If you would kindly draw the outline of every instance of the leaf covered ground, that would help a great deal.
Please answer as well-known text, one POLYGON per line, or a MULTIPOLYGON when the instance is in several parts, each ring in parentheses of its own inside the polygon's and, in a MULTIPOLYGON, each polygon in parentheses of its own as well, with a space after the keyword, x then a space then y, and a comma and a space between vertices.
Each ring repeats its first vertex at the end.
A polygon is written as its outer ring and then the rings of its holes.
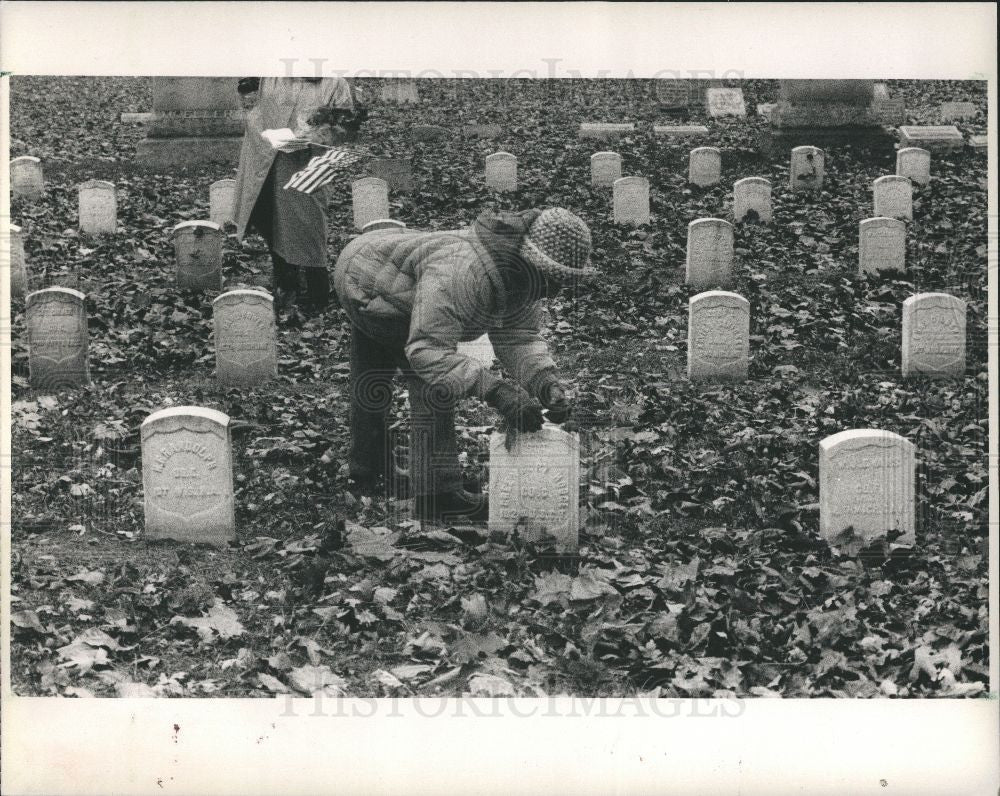
MULTIPOLYGON (((583 524, 579 555, 570 559, 519 538, 493 537, 478 527, 422 527, 410 520, 406 504, 351 493, 346 479, 347 325, 339 308, 279 326, 280 379, 255 389, 223 390, 214 383, 210 298, 174 289, 170 230, 178 221, 208 217, 208 184, 231 174, 223 168, 150 176, 132 166, 142 127, 120 123, 119 114, 152 107, 148 78, 13 78, 11 85, 11 155, 35 154, 45 161, 47 194, 39 203, 13 205, 12 216, 25 229, 31 288, 65 284, 87 293, 93 386, 45 396, 28 390, 23 298, 13 305, 12 679, 17 693, 74 696, 267 696, 281 693, 375 695, 944 696, 984 695, 987 681, 987 597, 986 158, 970 153, 934 156, 930 186, 915 189, 915 219, 907 231, 907 274, 863 279, 857 276, 857 222, 871 215, 871 181, 894 170, 894 156, 830 149, 823 192, 808 198, 787 192, 787 163, 760 156, 755 103, 776 100, 776 81, 744 81, 748 119, 708 123, 711 133, 696 143, 724 149, 722 183, 706 190, 686 185, 688 142, 656 141, 645 127, 665 120, 647 81, 455 81, 421 85, 424 101, 414 108, 374 104, 367 142, 376 153, 412 157, 418 191, 392 198, 393 214, 411 227, 449 229, 467 223, 486 207, 566 206, 582 216, 592 228, 600 285, 550 307, 549 341, 576 396, 582 425, 583 524), (226 550, 144 541, 138 425, 151 411, 181 403, 214 407, 233 417, 238 543, 226 550), (767 176, 774 183, 774 224, 738 226, 734 290, 751 301, 751 378, 737 386, 694 385, 685 380, 688 287, 682 283, 688 222, 730 213, 732 182, 746 176, 767 176), (918 445, 918 532, 913 551, 845 543, 835 551, 818 538, 818 442, 830 433, 865 426, 898 432, 918 445), (967 370, 961 379, 909 382, 899 376, 901 301, 923 291, 948 291, 969 301, 967 370), (604 147, 622 153, 625 173, 650 177, 653 223, 636 231, 612 225, 608 193, 589 185, 589 155, 604 147), (93 177, 118 184, 120 233, 94 241, 76 233, 76 184, 93 177), (482 186, 483 157, 500 148, 519 156, 520 190, 499 198, 482 186), (410 141, 408 127, 433 122, 456 130, 468 122, 500 123, 499 140, 410 141), (641 132, 609 145, 575 138, 580 121, 636 121, 641 132)), ((984 83, 889 81, 891 93, 904 96, 910 123, 935 123, 938 102, 971 99, 981 114, 959 125, 965 133, 986 131, 984 83)), ((486 480, 488 439, 497 417, 470 400, 460 410, 462 461, 469 479, 486 480)), ((230 241, 225 254, 225 287, 268 284, 270 266, 261 240, 230 241)), ((334 257, 351 234, 350 189, 340 187, 330 204, 330 249, 334 257)), ((395 402, 397 427, 406 430, 405 395, 395 402)))

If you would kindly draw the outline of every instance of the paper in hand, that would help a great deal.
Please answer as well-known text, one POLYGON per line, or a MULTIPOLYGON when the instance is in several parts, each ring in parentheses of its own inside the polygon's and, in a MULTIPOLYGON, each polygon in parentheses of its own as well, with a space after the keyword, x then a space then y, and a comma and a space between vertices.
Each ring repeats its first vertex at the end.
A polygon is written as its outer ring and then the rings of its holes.
POLYGON ((289 128, 264 130, 260 135, 269 143, 273 149, 281 151, 295 151, 304 148, 309 142, 301 139, 289 128))

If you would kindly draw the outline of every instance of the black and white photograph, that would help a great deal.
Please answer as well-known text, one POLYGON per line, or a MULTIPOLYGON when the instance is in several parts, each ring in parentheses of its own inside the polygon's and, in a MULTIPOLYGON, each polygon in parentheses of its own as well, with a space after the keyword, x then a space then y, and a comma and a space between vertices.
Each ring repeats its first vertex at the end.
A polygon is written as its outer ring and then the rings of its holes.
MULTIPOLYGON (((7 102, 4 274, 5 376, 5 607, 9 619, 4 698, 51 705, 174 703, 193 710, 226 700, 263 702, 298 718, 349 703, 515 705, 524 700, 635 700, 638 705, 706 706, 735 720, 764 701, 981 703, 997 714, 997 677, 989 643, 996 551, 995 478, 996 274, 995 68, 995 8, 992 73, 911 77, 891 61, 859 74, 829 59, 822 77, 747 68, 735 53, 726 68, 577 71, 571 59, 533 57, 534 74, 383 69, 378 61, 338 63, 336 33, 327 52, 277 50, 230 72, 158 69, 60 73, 3 63, 7 102)), ((621 792, 738 792, 739 788, 632 785, 613 778, 604 784, 621 792)), ((337 792, 452 792, 455 783, 414 782, 411 791, 374 783, 337 792)), ((964 784, 957 770, 953 793, 996 792, 995 764, 964 784)), ((158 773, 115 792, 174 792, 181 786, 158 773)), ((840 792, 930 793, 886 778, 840 792)), ((805 783, 771 782, 742 792, 800 792, 805 783)), ((971 756, 983 760, 998 751, 995 731, 971 756)), ((334 22, 357 4, 318 4, 334 22)), ((232 3, 218 13, 249 13, 268 4, 232 3)), ((614 16, 611 4, 560 5, 614 16)), ((526 16, 518 4, 473 4, 526 16)), ((466 792, 511 792, 484 781, 466 792)), ((418 4, 378 4, 419 16, 418 4)), ((284 792, 261 781, 241 792, 284 792)))

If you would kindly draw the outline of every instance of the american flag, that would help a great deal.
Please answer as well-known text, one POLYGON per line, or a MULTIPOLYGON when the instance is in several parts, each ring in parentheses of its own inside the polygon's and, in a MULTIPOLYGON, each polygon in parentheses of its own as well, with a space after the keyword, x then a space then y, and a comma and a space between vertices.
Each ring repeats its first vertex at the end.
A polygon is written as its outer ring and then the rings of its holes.
POLYGON ((305 193, 310 194, 319 188, 330 183, 338 176, 346 171, 363 157, 363 153, 341 149, 332 149, 322 155, 312 158, 304 169, 294 174, 288 182, 284 185, 284 189, 293 189, 305 193))

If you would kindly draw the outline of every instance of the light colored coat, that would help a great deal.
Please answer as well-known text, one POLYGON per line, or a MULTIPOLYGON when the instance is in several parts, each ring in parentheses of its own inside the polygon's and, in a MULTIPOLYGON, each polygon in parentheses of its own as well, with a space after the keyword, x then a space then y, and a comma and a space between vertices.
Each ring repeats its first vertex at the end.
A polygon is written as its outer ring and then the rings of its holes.
POLYGON ((357 237, 347 245, 338 258, 333 283, 349 319, 372 337, 402 344, 410 365, 424 381, 448 387, 451 394, 485 396, 500 379, 476 360, 455 350, 458 343, 474 340, 486 332, 502 365, 512 377, 529 389, 544 373, 556 370, 540 332, 545 312, 541 301, 513 304, 492 252, 473 228, 451 231, 421 232, 372 232, 357 237))
POLYGON ((323 188, 310 195, 290 190, 285 192, 281 187, 294 171, 301 168, 309 161, 307 152, 290 154, 278 153, 261 136, 263 130, 289 128, 298 131, 306 127, 306 119, 317 109, 323 107, 352 110, 354 106, 350 87, 343 78, 326 78, 314 83, 294 78, 261 78, 257 103, 248 114, 237 176, 235 218, 238 237, 244 237, 255 205, 277 156, 280 167, 275 176, 276 188, 273 192, 273 236, 277 252, 292 264, 326 267, 325 240, 325 212, 326 194, 323 188))

